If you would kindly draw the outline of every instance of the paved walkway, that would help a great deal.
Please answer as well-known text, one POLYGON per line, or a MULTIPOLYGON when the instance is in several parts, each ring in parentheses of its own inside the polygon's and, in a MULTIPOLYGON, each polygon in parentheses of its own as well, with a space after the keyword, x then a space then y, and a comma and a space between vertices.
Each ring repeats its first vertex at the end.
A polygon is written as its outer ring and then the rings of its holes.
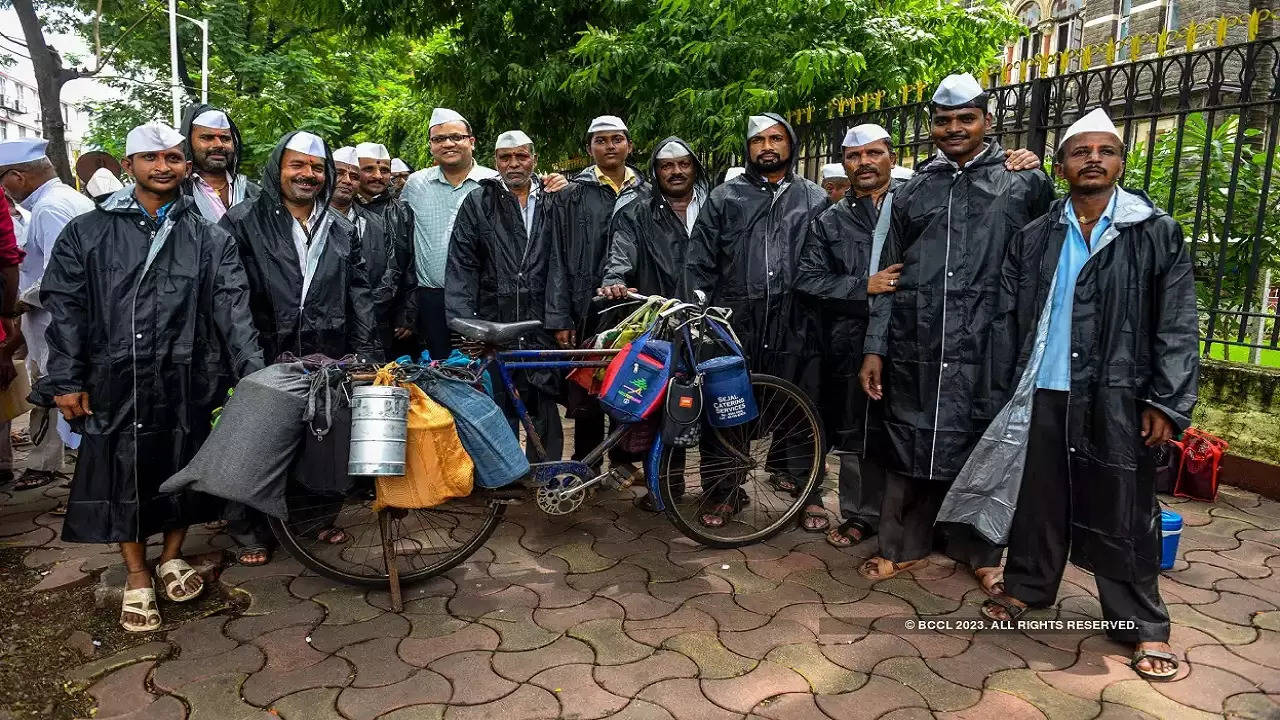
MULTIPOLYGON (((99 700, 97 718, 168 719, 404 720, 432 718, 677 718, 882 719, 947 718, 1141 718, 1278 717, 1280 706, 1280 504, 1227 488, 1215 506, 1175 501, 1187 523, 1179 563, 1160 580, 1174 623, 1172 642, 1185 659, 1177 682, 1150 685, 1126 668, 1127 649, 1091 633, 913 632, 902 621, 917 614, 974 619, 982 596, 967 573, 941 558, 913 576, 871 584, 857 575, 855 566, 874 549, 874 541, 855 552, 836 551, 818 536, 795 531, 739 552, 696 549, 661 518, 644 515, 620 497, 559 521, 517 506, 485 549, 446 576, 410 589, 404 614, 389 613, 385 592, 353 590, 310 575, 284 555, 263 568, 229 568, 219 582, 249 599, 243 616, 213 615, 155 634, 152 642, 119 655, 97 658, 70 675, 99 700)), ((87 583, 87 574, 118 562, 111 548, 63 544, 54 537, 60 521, 47 513, 61 489, 47 489, 0 496, 0 544, 30 548, 27 565, 50 569, 37 590, 87 583)), ((1037 613, 1042 618, 1099 617, 1091 577, 1069 567, 1056 609, 1037 613)), ((190 551, 225 546, 227 538, 197 531, 190 551)))

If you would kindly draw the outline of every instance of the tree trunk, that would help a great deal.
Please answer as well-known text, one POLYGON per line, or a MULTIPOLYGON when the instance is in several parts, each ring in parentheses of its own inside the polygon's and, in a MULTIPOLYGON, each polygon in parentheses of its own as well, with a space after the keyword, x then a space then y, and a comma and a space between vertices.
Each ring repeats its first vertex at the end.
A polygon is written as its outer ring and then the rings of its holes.
POLYGON ((40 116, 43 136, 48 142, 47 155, 53 164, 55 170, 64 183, 75 186, 65 136, 65 127, 60 100, 60 92, 66 82, 81 76, 80 71, 64 69, 58 53, 46 44, 40 19, 36 13, 32 0, 12 0, 12 5, 19 19, 33 66, 41 109, 40 116))

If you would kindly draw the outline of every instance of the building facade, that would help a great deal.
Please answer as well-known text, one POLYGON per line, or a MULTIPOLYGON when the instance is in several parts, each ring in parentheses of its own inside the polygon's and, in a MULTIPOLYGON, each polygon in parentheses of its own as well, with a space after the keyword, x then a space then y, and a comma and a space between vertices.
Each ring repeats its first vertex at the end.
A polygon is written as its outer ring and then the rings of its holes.
MULTIPOLYGON (((41 137, 43 133, 40 118, 40 102, 35 84, 14 74, 0 70, 0 140, 28 137, 41 137)), ((83 110, 72 104, 63 102, 60 109, 67 129, 68 154, 74 159, 81 152, 81 139, 87 126, 87 118, 83 110)))

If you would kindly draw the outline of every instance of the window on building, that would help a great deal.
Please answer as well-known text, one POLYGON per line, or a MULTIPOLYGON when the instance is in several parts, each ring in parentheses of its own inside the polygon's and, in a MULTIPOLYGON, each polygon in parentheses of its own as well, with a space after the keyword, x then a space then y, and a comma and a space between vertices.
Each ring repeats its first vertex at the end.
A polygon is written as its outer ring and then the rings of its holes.
POLYGON ((1180 12, 1180 0, 1167 0, 1165 20, 1165 30, 1172 31, 1179 29, 1181 25, 1180 12))
POLYGON ((25 126, 19 125, 18 128, 18 134, 19 138, 27 137, 27 130, 25 126))
POLYGON ((9 131, 8 128, 8 123, 0 120, 0 140, 7 140, 9 131))
POLYGON ((1117 40, 1123 40, 1129 36, 1130 19, 1132 12, 1132 0, 1119 0, 1117 10, 1117 14, 1118 18, 1117 22, 1116 35, 1117 40))
MULTIPOLYGON (((1029 60, 1043 52, 1043 36, 1039 29, 1042 18, 1042 12, 1039 2, 1028 2, 1021 7, 1017 14, 1020 21, 1029 29, 1030 33, 1018 39, 1015 45, 1012 61, 1016 62, 1029 60)), ((1028 78, 1035 77, 1039 67, 1033 64, 1029 69, 1028 78)))

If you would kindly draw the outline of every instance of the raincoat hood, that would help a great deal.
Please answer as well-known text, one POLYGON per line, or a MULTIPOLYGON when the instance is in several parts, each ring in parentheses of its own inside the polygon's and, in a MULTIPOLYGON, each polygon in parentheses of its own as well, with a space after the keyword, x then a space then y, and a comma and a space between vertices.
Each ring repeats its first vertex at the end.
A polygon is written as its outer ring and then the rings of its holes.
MULTIPOLYGON (((283 203, 280 176, 283 152, 290 141, 299 131, 293 131, 286 134, 281 138, 273 149, 264 165, 261 182, 262 186, 262 192, 266 195, 275 203, 283 203)), ((314 201, 325 207, 326 213, 332 195, 336 176, 336 170, 332 156, 332 152, 325 140, 321 138, 325 151, 325 180, 314 201)))
POLYGON ((217 110, 224 112, 227 116, 233 141, 234 157, 227 169, 228 173, 233 177, 237 175, 243 159, 244 147, 241 134, 235 122, 225 110, 205 103, 198 103, 187 106, 182 115, 179 131, 184 137, 183 148, 184 154, 188 161, 194 162, 194 156, 191 144, 191 137, 194 119, 206 111, 217 110))
MULTIPOLYGON (((787 175, 793 174, 798 162, 798 136, 791 124, 782 116, 776 113, 768 112, 761 115, 777 120, 778 123, 782 124, 788 135, 790 142, 791 155, 787 175)), ((750 137, 746 137, 744 141, 744 155, 746 171, 744 175, 749 177, 754 182, 765 182, 763 178, 750 161, 750 151, 749 147, 750 137)))
POLYGON ((697 174, 694 185, 694 194, 701 203, 706 197, 710 188, 710 184, 705 167, 698 155, 687 142, 676 136, 669 136, 656 144, 651 154, 648 166, 647 178, 653 189, 653 194, 655 198, 661 195, 661 191, 658 181, 656 170, 658 160, 657 155, 660 150, 670 143, 674 142, 685 148, 693 160, 697 174))

